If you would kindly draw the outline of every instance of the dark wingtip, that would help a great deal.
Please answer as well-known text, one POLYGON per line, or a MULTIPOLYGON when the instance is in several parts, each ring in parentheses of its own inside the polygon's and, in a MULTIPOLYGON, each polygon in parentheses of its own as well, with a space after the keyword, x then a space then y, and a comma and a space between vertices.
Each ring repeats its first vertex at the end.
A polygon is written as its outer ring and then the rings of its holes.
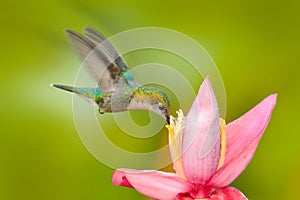
POLYGON ((96 31, 96 29, 92 27, 88 26, 87 26, 83 27, 83 29, 84 33, 86 31, 96 31))
POLYGON ((69 36, 75 33, 71 30, 67 28, 66 29, 65 27, 64 32, 66 35, 67 36, 69 36))
POLYGON ((81 38, 82 37, 81 34, 73 30, 69 29, 65 28, 67 29, 64 29, 64 31, 66 35, 69 39, 77 38, 81 38))
POLYGON ((68 38, 77 37, 80 35, 78 32, 68 29, 64 29, 64 31, 66 35, 68 38))
POLYGON ((72 29, 65 28, 64 31, 66 34, 73 33, 75 31, 70 30, 72 29))

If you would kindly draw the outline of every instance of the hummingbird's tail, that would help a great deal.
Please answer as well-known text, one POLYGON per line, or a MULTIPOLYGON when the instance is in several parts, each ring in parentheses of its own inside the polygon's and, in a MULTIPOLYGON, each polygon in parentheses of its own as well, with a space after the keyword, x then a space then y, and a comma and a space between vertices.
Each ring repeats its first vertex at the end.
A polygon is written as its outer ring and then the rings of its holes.
POLYGON ((89 102, 96 105, 100 97, 101 99, 103 95, 101 91, 97 88, 82 88, 70 86, 63 85, 57 84, 51 84, 51 86, 64 90, 75 93, 83 98, 89 102))
POLYGON ((57 84, 52 84, 49 86, 51 86, 61 89, 71 92, 75 92, 75 88, 73 86, 69 86, 57 84))

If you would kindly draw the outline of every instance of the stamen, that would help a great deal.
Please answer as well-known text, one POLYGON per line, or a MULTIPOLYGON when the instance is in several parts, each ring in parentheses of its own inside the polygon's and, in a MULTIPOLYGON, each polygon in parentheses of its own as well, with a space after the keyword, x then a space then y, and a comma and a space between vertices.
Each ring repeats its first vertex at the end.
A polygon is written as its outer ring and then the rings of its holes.
POLYGON ((173 116, 170 116, 170 125, 166 125, 167 130, 168 128, 169 134, 169 146, 172 159, 173 163, 173 167, 179 177, 185 180, 187 180, 187 179, 184 172, 182 158, 182 138, 184 126, 185 118, 183 114, 182 110, 180 110, 176 112, 178 116, 178 118, 174 118, 173 116))
POLYGON ((220 123, 220 156, 218 165, 217 169, 221 168, 224 164, 225 160, 226 148, 226 130, 225 132, 226 123, 224 119, 221 118, 219 119, 220 123))

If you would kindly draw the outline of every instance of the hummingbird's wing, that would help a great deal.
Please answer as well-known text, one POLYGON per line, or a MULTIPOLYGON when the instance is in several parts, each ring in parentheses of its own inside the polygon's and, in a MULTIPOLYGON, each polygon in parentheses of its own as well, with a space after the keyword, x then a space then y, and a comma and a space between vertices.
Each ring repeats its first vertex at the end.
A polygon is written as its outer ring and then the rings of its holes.
POLYGON ((83 29, 84 33, 85 36, 92 41, 98 45, 102 43, 102 47, 103 46, 105 47, 102 49, 107 56, 109 58, 115 61, 116 64, 119 68, 120 66, 121 71, 124 72, 128 71, 129 69, 126 63, 122 58, 117 51, 113 46, 107 39, 103 34, 93 28, 87 27, 83 29))
POLYGON ((139 84, 135 82, 133 75, 130 71, 130 70, 128 66, 122 57, 117 51, 106 37, 101 33, 95 29, 90 27, 85 27, 83 30, 86 37, 92 41, 94 41, 103 51, 111 61, 114 61, 115 65, 121 70, 121 74, 125 79, 126 82, 133 86, 140 86, 139 84))
POLYGON ((85 36, 71 30, 66 30, 66 33, 72 45, 79 55, 83 62, 85 66, 98 83, 100 90, 105 93, 114 91, 116 83, 121 79, 125 79, 128 84, 136 84, 132 75, 127 65, 111 44, 102 34, 95 30, 91 28, 85 28, 84 30, 85 36))

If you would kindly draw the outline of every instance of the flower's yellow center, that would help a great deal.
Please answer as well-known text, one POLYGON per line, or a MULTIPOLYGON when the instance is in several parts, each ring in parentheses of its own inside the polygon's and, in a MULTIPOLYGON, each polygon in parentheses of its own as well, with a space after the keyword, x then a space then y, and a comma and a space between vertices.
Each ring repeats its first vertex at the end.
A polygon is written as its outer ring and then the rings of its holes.
POLYGON ((223 166, 225 160, 226 148, 226 130, 225 132, 226 123, 224 119, 221 118, 219 119, 220 123, 220 154, 219 161, 217 169, 218 169, 223 166))
POLYGON ((169 131, 169 145, 170 151, 172 158, 173 163, 173 167, 176 172, 177 176, 185 180, 187 180, 183 167, 182 156, 182 138, 184 126, 185 118, 181 109, 177 113, 178 117, 176 119, 172 116, 170 116, 170 125, 166 125, 166 127, 169 131))

